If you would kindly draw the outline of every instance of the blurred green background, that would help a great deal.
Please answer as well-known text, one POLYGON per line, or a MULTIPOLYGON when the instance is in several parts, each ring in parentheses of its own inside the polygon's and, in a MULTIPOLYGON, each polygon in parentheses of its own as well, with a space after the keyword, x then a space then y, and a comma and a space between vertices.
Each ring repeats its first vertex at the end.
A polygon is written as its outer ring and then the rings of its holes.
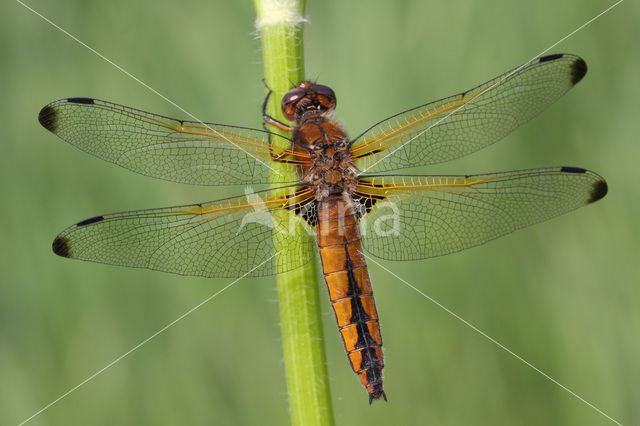
MULTIPOLYGON (((422 172, 472 173, 555 165, 581 166, 599 172, 609 182, 609 196, 594 205, 459 254, 418 262, 383 264, 624 425, 640 424, 640 186, 638 180, 640 7, 628 0, 551 51, 580 54, 590 66, 586 78, 558 103, 500 143, 464 159, 422 172)), ((0 146, 1 204, 0 255, 0 424, 17 424, 231 281, 200 279, 65 260, 51 253, 51 240, 61 229, 85 217, 108 212, 206 201, 243 192, 243 188, 197 188, 150 179, 93 158, 54 137, 37 124, 38 109, 54 99, 73 96, 97 97, 167 115, 182 116, 175 108, 14 1, 4 2, 0 19, 3 136, 0 146)), ((353 136, 389 114, 472 87, 531 58, 612 4, 604 1, 394 1, 340 2, 308 1, 305 51, 307 77, 331 86, 338 95, 338 117, 353 136)), ((30 421, 31 425, 67 425, 288 424, 288 418, 274 279, 245 279, 30 421)), ((366 393, 348 365, 326 297, 322 294, 326 344, 336 422, 351 425, 607 425, 609 420, 377 267, 370 265, 386 349, 385 387, 390 402, 368 405, 366 393)), ((251 1, 183 1, 172 4, 150 1, 32 1, 28 4, 196 116, 207 121, 259 127, 262 98, 260 45, 254 33, 251 1)))

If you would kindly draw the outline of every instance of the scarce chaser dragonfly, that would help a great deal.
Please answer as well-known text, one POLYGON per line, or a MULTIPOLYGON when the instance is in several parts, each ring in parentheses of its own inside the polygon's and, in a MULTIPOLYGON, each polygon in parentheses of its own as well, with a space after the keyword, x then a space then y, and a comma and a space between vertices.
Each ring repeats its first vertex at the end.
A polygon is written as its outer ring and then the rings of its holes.
POLYGON ((282 184, 278 187, 231 198, 189 205, 106 214, 85 219, 63 230, 53 241, 53 251, 63 257, 205 277, 261 277, 292 270, 306 264, 319 252, 330 299, 350 363, 372 399, 386 398, 382 382, 383 355, 379 322, 363 250, 378 258, 401 261, 423 259, 460 251, 601 199, 607 192, 607 183, 597 174, 579 167, 554 167, 470 175, 388 175, 393 170, 445 162, 475 152, 501 139, 553 103, 583 78, 588 68, 582 58, 567 54, 554 54, 538 58, 465 92, 404 111, 381 121, 352 139, 331 118, 337 99, 331 88, 303 80, 282 98, 282 110, 290 126, 264 114, 264 122, 290 132, 289 139, 265 130, 175 119, 92 98, 66 98, 48 104, 39 112, 39 122, 48 130, 85 152, 139 173, 176 182, 200 185, 282 184), (270 171, 269 163, 290 168, 296 179, 289 182, 270 171), (300 238, 300 232, 314 232, 318 239, 300 238))

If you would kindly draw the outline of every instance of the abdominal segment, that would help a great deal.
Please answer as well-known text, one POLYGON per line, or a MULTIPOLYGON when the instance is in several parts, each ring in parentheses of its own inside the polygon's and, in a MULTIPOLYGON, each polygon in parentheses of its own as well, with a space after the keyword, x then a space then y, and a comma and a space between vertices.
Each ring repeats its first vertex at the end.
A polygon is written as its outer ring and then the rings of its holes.
POLYGON ((319 249, 323 266, 323 272, 338 325, 353 370, 360 378, 370 395, 370 401, 385 396, 382 385, 382 370, 383 366, 382 343, 377 312, 353 209, 348 201, 341 195, 331 195, 319 202, 318 209, 317 235, 319 249))

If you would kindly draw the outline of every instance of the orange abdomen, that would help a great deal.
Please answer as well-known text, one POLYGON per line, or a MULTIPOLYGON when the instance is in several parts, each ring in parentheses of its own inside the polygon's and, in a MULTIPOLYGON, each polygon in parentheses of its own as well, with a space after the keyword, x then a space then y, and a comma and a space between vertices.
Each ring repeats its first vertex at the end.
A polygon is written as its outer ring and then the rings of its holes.
POLYGON ((323 272, 338 325, 353 370, 360 378, 370 395, 370 400, 385 397, 382 385, 382 370, 383 366, 382 343, 377 312, 353 209, 348 201, 341 195, 331 195, 318 203, 317 239, 323 267, 323 272))

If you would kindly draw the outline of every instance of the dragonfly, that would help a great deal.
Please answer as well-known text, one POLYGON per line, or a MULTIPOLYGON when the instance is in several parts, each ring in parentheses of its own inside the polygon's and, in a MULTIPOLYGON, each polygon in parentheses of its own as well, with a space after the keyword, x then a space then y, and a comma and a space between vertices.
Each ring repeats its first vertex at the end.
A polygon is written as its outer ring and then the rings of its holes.
POLYGON ((63 230, 53 241, 53 251, 61 257, 203 277, 263 277, 294 270, 310 262, 318 252, 329 296, 349 363, 369 394, 369 402, 385 397, 382 374, 384 363, 380 327, 365 255, 396 261, 410 261, 440 256, 477 246, 518 229, 546 220, 604 198, 608 186, 600 175, 580 167, 551 167, 467 175, 393 175, 390 171, 445 162, 473 153, 499 140, 552 104, 586 76, 586 61, 572 54, 553 54, 537 58, 469 90, 407 110, 380 121, 352 139, 331 117, 336 107, 336 95, 329 87, 303 80, 282 97, 281 107, 288 124, 265 114, 270 90, 263 105, 264 130, 176 119, 92 98, 65 98, 46 105, 39 113, 40 124, 67 142, 92 155, 144 175, 186 184, 205 185, 272 185, 267 189, 202 203, 98 215, 76 223, 63 230), (273 164, 288 173, 273 173, 273 164))

